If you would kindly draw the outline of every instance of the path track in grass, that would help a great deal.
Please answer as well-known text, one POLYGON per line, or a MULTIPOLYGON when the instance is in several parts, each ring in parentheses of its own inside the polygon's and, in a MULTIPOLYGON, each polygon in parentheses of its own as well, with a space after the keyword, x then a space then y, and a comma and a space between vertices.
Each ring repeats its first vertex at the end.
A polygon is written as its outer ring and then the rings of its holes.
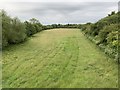
POLYGON ((70 88, 68 87, 75 88, 113 88, 118 87, 118 66, 113 60, 108 57, 101 51, 81 33, 81 31, 77 29, 52 29, 54 30, 49 30, 43 31, 34 35, 34 37, 30 37, 29 40, 24 43, 18 45, 14 45, 10 46, 3 51, 3 87, 17 87, 30 87, 41 88, 39 87, 48 88, 70 88))

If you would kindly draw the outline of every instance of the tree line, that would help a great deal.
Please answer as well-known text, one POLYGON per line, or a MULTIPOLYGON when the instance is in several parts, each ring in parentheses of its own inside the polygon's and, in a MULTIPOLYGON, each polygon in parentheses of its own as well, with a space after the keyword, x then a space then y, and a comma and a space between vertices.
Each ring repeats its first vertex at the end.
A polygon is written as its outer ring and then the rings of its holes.
POLYGON ((115 13, 114 11, 109 14, 104 18, 103 18, 95 23, 91 23, 89 22, 85 24, 64 24, 66 25, 61 24, 43 25, 37 19, 33 18, 27 21, 23 22, 20 21, 17 17, 13 18, 12 18, 8 15, 7 14, 3 9, 0 13, 1 16, 2 14, 2 44, 0 44, 4 48, 9 45, 12 44, 17 44, 26 41, 28 37, 29 37, 38 32, 49 29, 60 28, 78 28, 83 31, 84 35, 98 46, 108 55, 114 58, 116 59, 114 60, 118 60, 118 51, 120 52, 119 48, 120 46, 118 35, 119 34, 118 30, 119 26, 120 18, 119 19, 120 12, 115 13))
POLYGON ((64 25, 60 24, 44 25, 43 25, 39 22, 40 21, 34 18, 30 19, 29 21, 21 22, 19 18, 16 17, 12 18, 8 15, 7 14, 3 9, 0 13, 0 14, 2 17, 2 44, 1 44, 3 49, 7 46, 11 44, 17 44, 25 41, 26 39, 34 34, 43 30, 51 29, 56 28, 76 28, 77 25, 75 24, 68 24, 64 25))
POLYGON ((44 26, 44 29, 48 29, 61 28, 78 28, 79 25, 77 24, 64 24, 66 25, 60 24, 51 24, 53 25, 48 25, 44 26))
POLYGON ((107 17, 103 18, 95 23, 87 23, 81 26, 81 30, 83 31, 85 36, 87 36, 87 38, 88 38, 98 46, 108 55, 111 57, 113 57, 115 60, 120 61, 118 56, 118 52, 120 52, 119 48, 120 46, 119 39, 118 35, 119 37, 119 29, 120 17, 119 19, 120 12, 115 13, 113 10, 113 13, 112 11, 110 15, 109 13, 107 17))

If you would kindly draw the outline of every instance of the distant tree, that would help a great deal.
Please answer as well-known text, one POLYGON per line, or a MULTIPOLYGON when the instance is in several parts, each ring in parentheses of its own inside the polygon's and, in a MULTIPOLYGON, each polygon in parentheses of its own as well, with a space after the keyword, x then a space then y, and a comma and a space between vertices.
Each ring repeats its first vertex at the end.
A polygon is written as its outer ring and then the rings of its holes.
POLYGON ((115 11, 113 11, 112 10, 111 15, 114 15, 115 13, 115 11))
POLYGON ((30 36, 38 32, 43 30, 44 29, 46 28, 44 27, 43 26, 39 21, 40 20, 38 20, 34 18, 33 18, 28 21, 26 21, 24 22, 26 26, 26 32, 27 36, 30 36))
POLYGON ((108 16, 111 16, 111 14, 108 14, 108 16))
POLYGON ((41 23, 38 21, 40 20, 38 20, 34 18, 33 18, 29 20, 31 24, 41 23))

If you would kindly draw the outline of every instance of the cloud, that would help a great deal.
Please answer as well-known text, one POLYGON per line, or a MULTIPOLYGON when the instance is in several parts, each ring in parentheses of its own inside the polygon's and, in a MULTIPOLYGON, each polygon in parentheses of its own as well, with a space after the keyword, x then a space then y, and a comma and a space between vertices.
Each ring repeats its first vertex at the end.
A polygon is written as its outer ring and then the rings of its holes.
POLYGON ((82 23, 91 22, 95 22, 101 18, 106 16, 106 15, 112 11, 117 11, 118 5, 117 7, 117 2, 66 2, 62 1, 64 2, 5 2, 1 5, 0 3, 0 8, 2 8, 6 10, 11 16, 17 16, 21 19, 23 20, 27 20, 33 17, 34 17, 40 20, 40 22, 44 24, 61 23, 82 23))
MULTIPOLYGON (((49 2, 118 2, 120 0, 49 0, 49 2)), ((48 0, 18 0, 20 1, 17 0, 17 2, 48 2, 48 0)), ((0 0, 2 2, 16 2, 16 0, 9 0, 11 1, 5 0, 0 0)))

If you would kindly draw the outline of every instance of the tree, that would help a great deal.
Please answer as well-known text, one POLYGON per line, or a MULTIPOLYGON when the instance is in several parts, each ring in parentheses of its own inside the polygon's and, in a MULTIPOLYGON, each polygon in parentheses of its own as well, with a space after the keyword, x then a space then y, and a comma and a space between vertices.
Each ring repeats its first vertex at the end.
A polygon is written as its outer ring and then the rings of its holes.
POLYGON ((12 44, 17 43, 23 42, 25 40, 26 36, 25 32, 26 32, 25 26, 24 23, 23 23, 17 18, 13 18, 11 22, 11 29, 9 31, 8 38, 8 42, 12 44))
MULTIPOLYGON (((33 18, 28 21, 26 21, 24 22, 26 27, 26 32, 27 36, 30 36, 34 34, 43 30, 43 25, 39 22, 40 21, 34 18, 33 18)), ((45 28, 45 27, 44 26, 44 28, 45 28)))
POLYGON ((111 15, 115 15, 115 11, 113 11, 112 10, 111 15))
POLYGON ((24 23, 23 23, 17 18, 12 18, 9 16, 7 14, 4 10, 1 11, 2 15, 2 44, 3 48, 9 45, 10 44, 14 44, 22 42, 25 40, 26 36, 25 32, 26 32, 25 26, 24 23))
POLYGON ((34 19, 36 18, 32 18, 29 20, 31 24, 41 23, 38 21, 40 20, 34 19))

